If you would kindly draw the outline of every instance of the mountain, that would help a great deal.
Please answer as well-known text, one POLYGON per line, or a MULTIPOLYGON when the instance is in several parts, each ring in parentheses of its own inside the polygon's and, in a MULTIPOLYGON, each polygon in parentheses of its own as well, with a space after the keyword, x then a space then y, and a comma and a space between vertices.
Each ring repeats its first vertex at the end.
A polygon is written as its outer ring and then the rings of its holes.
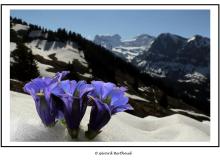
MULTIPOLYGON (((177 113, 183 114, 198 120, 209 119, 196 115, 190 114, 181 110, 189 110, 198 113, 202 113, 209 115, 210 104, 203 100, 209 99, 209 76, 202 74, 200 70, 205 71, 205 68, 196 68, 195 72, 184 72, 183 76, 177 76, 175 80, 172 76, 176 76, 173 71, 176 67, 172 67, 175 61, 171 61, 172 57, 177 61, 180 56, 177 66, 182 65, 181 69, 188 67, 183 62, 190 62, 184 55, 190 51, 195 52, 203 51, 202 55, 207 55, 206 62, 202 56, 200 61, 190 64, 188 68, 197 64, 201 66, 208 64, 209 54, 206 54, 207 49, 200 47, 206 45, 207 48, 209 39, 204 40, 204 37, 196 36, 190 39, 183 38, 179 36, 173 36, 166 34, 157 37, 153 37, 146 34, 139 35, 130 40, 122 41, 120 35, 106 36, 96 36, 96 44, 92 41, 88 40, 77 33, 60 28, 55 31, 52 31, 36 25, 27 23, 15 18, 11 18, 10 25, 10 53, 14 52, 17 48, 19 43, 24 44, 32 53, 36 62, 40 76, 53 76, 57 71, 70 70, 71 74, 66 78, 78 80, 85 80, 89 82, 92 80, 100 80, 113 82, 121 86, 126 86, 128 90, 126 94, 129 98, 129 103, 134 107, 134 111, 129 113, 140 117, 144 117, 150 115, 161 117, 177 113), (200 83, 191 83, 192 80, 199 82, 200 83), (190 89, 198 95, 191 93, 190 89), (170 53, 166 52, 169 47, 170 53), (158 68, 154 67, 158 64, 158 68), (204 78, 204 82, 200 81, 204 78)), ((24 82, 15 77, 10 82, 11 90, 22 92, 22 87, 24 82)), ((11 56, 10 65, 19 62, 11 56)), ((25 72, 19 71, 21 75, 25 76, 25 72)), ((201 53, 195 53, 198 55, 201 53)))
POLYGON ((107 49, 112 50, 112 48, 113 48, 120 45, 121 43, 121 36, 117 34, 113 35, 96 35, 94 41, 95 43, 100 45, 106 48, 107 49))
POLYGON ((208 38, 196 35, 191 38, 187 39, 179 36, 168 33, 165 33, 158 36, 154 41, 149 49, 142 54, 135 57, 132 62, 135 65, 144 72, 151 74, 152 76, 167 77, 173 80, 178 80, 185 77, 185 75, 189 74, 198 73, 204 77, 209 78, 210 74, 209 68, 210 60, 210 47, 208 38))
MULTIPOLYGON (((149 49, 142 54, 137 56, 133 59, 132 63, 136 66, 143 72, 157 78, 162 78, 165 86, 171 88, 172 84, 176 87, 172 87, 173 92, 179 94, 179 96, 194 102, 196 104, 195 99, 201 102, 207 106, 210 102, 210 46, 210 42, 209 38, 204 37, 196 35, 188 39, 180 36, 168 33, 164 33, 159 35, 154 41, 149 49)), ((205 110, 209 108, 204 107, 205 110)))
MULTIPOLYGON (((141 73, 146 74, 155 79, 159 81, 158 84, 161 87, 174 93, 186 100, 195 103, 199 101, 208 106, 209 106, 210 100, 210 39, 199 35, 196 35, 190 38, 185 38, 178 35, 173 34, 169 33, 163 33, 158 36, 154 37, 144 34, 138 36, 130 40, 122 41, 113 47, 109 48, 113 53, 122 57, 127 61, 131 63, 138 68, 141 73), (176 87, 171 87, 174 85, 176 87)), ((102 44, 108 44, 108 37, 103 36, 105 37, 105 42, 99 39, 99 44, 105 47, 106 46, 102 44)), ((94 41, 97 43, 97 36, 94 41)), ((209 107, 204 107, 206 111, 209 107)))
POLYGON ((134 59, 133 58, 142 53, 149 48, 154 39, 154 37, 146 34, 142 34, 133 38, 129 40, 121 40, 121 36, 117 34, 113 35, 96 35, 94 39, 94 43, 100 45, 113 52, 118 56, 129 62, 130 62, 134 59))

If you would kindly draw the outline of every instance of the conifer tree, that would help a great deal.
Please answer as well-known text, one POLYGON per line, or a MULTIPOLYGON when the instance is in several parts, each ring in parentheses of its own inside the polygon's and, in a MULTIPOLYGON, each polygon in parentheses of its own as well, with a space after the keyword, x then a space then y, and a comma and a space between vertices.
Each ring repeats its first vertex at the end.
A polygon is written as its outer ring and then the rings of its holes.
POLYGON ((10 76, 11 78, 16 79, 22 81, 28 81, 39 76, 39 72, 37 68, 36 61, 35 63, 34 57, 31 50, 27 48, 24 44, 20 43, 17 44, 17 49, 15 49, 12 53, 11 51, 11 55, 10 76))

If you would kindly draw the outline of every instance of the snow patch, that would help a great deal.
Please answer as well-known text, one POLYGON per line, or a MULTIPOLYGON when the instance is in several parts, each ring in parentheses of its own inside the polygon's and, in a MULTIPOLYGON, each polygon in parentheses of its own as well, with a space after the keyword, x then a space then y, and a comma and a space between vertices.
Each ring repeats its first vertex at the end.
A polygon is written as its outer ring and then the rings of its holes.
POLYGON ((132 99, 137 100, 148 102, 151 102, 149 100, 142 98, 136 95, 132 95, 126 92, 125 95, 126 96, 132 99))
POLYGON ((199 84, 206 81, 207 80, 206 75, 205 77, 202 73, 196 72, 195 72, 191 74, 187 74, 183 77, 187 78, 182 80, 182 79, 178 80, 178 82, 184 83, 182 82, 188 83, 192 83, 199 84))
POLYGON ((194 36, 190 38, 187 40, 188 43, 195 40, 197 38, 194 36))
POLYGON ((56 74, 52 72, 48 72, 47 69, 52 68, 54 68, 52 66, 43 64, 39 62, 37 62, 38 71, 39 71, 41 76, 48 77, 52 77, 56 74))
POLYGON ((93 75, 89 73, 85 73, 81 74, 79 72, 80 75, 86 78, 92 78, 93 76, 93 75))
POLYGON ((72 63, 72 62, 74 59, 79 61, 83 66, 88 67, 88 63, 86 61, 83 52, 80 52, 76 47, 72 47, 74 46, 73 42, 69 42, 65 43, 55 41, 51 42, 49 42, 46 40, 42 40, 36 39, 38 40, 34 40, 30 43, 27 43, 26 46, 30 48, 32 51, 34 55, 39 55, 48 60, 51 60, 51 58, 49 58, 49 55, 54 54, 58 61, 64 62, 67 63, 72 63))
POLYGON ((10 52, 12 52, 17 48, 17 44, 14 42, 10 42, 10 52))
POLYGON ((84 67, 88 67, 88 63, 85 61, 84 56, 84 55, 77 50, 77 51, 72 50, 68 50, 64 48, 63 49, 57 50, 55 56, 58 60, 59 61, 65 62, 66 63, 70 63, 68 62, 72 63, 73 60, 78 60, 82 66, 83 65, 84 67))
MULTIPOLYGON (((101 133, 97 137, 90 141, 110 141, 108 142, 117 141, 123 141, 128 142, 132 141, 149 142, 168 142, 172 141, 185 142, 191 142, 210 141, 210 125, 206 122, 200 122, 188 117, 178 114, 171 115, 166 117, 160 118, 149 116, 145 118, 141 118, 122 112, 124 113, 119 113, 113 116, 107 125, 103 128, 101 133)), ((32 141, 38 142, 41 141, 47 142, 49 141, 53 142, 60 141, 74 141, 68 136, 67 131, 63 126, 58 123, 54 128, 47 128, 42 124, 40 119, 37 114, 35 105, 33 100, 31 96, 11 91, 10 94, 10 140, 13 141, 25 142, 32 141)), ((91 107, 88 107, 85 115, 81 123, 80 128, 80 132, 77 141, 89 141, 85 138, 84 133, 88 127, 87 125, 89 121, 91 107)))
POLYGON ((51 60, 48 56, 53 53, 46 51, 45 51, 39 48, 38 49, 35 45, 35 42, 33 41, 30 43, 26 43, 26 46, 31 49, 33 55, 39 55, 43 57, 44 59, 51 60))
POLYGON ((28 30, 29 28, 29 26, 20 24, 14 24, 16 25, 12 26, 12 29, 16 31, 23 30, 28 30))
POLYGON ((140 87, 137 89, 143 92, 149 92, 150 88, 151 87, 145 87, 147 86, 143 87, 140 87))
POLYGON ((107 36, 101 35, 97 35, 94 40, 95 43, 102 46, 116 54, 116 55, 121 57, 130 62, 137 56, 143 54, 144 51, 149 49, 152 43, 155 38, 146 34, 142 34, 140 35, 128 40, 125 40, 121 41, 121 37, 119 35, 107 36))

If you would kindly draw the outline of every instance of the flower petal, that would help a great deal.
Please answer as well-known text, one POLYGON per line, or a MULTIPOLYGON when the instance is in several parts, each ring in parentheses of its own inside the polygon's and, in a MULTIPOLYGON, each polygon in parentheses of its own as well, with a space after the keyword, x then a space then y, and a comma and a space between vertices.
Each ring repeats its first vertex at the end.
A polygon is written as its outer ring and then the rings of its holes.
POLYGON ((64 110, 64 117, 67 124, 67 127, 70 129, 78 129, 83 116, 84 116, 84 114, 82 115, 80 112, 80 102, 79 98, 73 98, 69 96, 70 97, 66 98, 68 97, 62 98, 65 103, 64 110))
POLYGON ((45 97, 46 96, 37 96, 35 101, 36 107, 38 114, 42 121, 46 126, 49 126, 55 123, 55 116, 54 112, 52 112, 49 106, 49 103, 45 97))
POLYGON ((51 91, 54 95, 59 96, 66 94, 70 95, 72 96, 74 91, 76 87, 76 81, 72 81, 66 80, 65 81, 57 82, 51 85, 50 84, 51 91))
POLYGON ((124 92, 123 92, 117 88, 114 89, 110 92, 108 96, 111 97, 111 101, 110 105, 114 105, 114 103, 118 101, 120 98, 124 96, 124 92))
POLYGON ((63 71, 61 72, 57 72, 53 79, 55 79, 57 81, 61 81, 64 77, 70 73, 70 71, 63 71))
POLYGON ((87 95, 89 91, 90 92, 94 90, 94 87, 90 84, 83 84, 85 85, 81 85, 79 89, 79 93, 80 91, 79 96, 81 99, 86 93, 87 95))
POLYGON ((60 86, 63 90, 64 92, 70 95, 74 95, 73 94, 76 88, 77 82, 73 80, 74 81, 65 80, 67 81, 62 81, 60 82, 60 86))
POLYGON ((125 87, 119 87, 119 91, 120 90, 123 92, 127 91, 127 88, 125 87))
POLYGON ((109 82, 106 83, 102 81, 92 81, 91 84, 93 85, 95 93, 95 96, 97 96, 101 99, 104 100, 107 96, 112 90, 115 86, 116 87, 117 86, 113 83, 109 82))
POLYGON ((110 92, 116 87, 115 84, 114 84, 110 82, 106 83, 104 83, 102 87, 102 91, 101 94, 102 94, 101 98, 104 99, 105 99, 110 92))
POLYGON ((111 111, 107 104, 103 103, 98 99, 91 97, 93 101, 94 105, 93 104, 92 109, 90 115, 90 120, 88 126, 89 130, 98 131, 107 124, 111 117, 111 111))
POLYGON ((102 91, 102 87, 104 83, 103 81, 92 81, 91 84, 93 85, 94 89, 95 96, 99 96, 97 97, 101 98, 100 95, 101 97, 102 91))
POLYGON ((25 84, 24 89, 25 92, 30 94, 34 99, 37 92, 38 93, 40 90, 40 88, 36 85, 34 83, 28 82, 30 83, 25 84))
POLYGON ((114 101, 112 101, 111 105, 115 106, 115 107, 127 104, 128 102, 128 97, 124 96, 120 96, 122 97, 118 97, 118 99, 114 101))
POLYGON ((119 112, 124 112, 126 110, 132 110, 134 109, 130 106, 132 105, 127 104, 125 105, 124 105, 116 107, 112 107, 111 112, 113 114, 115 114, 119 112))
POLYGON ((64 113, 63 115, 64 111, 64 106, 65 108, 63 101, 58 97, 53 94, 51 94, 51 104, 49 104, 53 107, 55 114, 56 112, 56 118, 59 119, 63 119, 64 117, 64 113))

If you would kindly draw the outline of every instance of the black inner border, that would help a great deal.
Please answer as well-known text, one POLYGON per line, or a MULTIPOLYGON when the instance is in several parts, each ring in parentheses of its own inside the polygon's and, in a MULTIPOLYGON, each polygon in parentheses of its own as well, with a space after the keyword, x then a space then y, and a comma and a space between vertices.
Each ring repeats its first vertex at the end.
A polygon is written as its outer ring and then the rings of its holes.
MULTIPOLYGON (((218 99, 218 145, 214 146, 134 146, 130 145, 126 146, 94 146, 96 145, 90 146, 4 146, 2 143, 2 38, 2 12, 3 6, 9 6, 13 5, 18 6, 29 6, 27 5, 34 6, 71 6, 69 5, 76 6, 217 6, 218 8, 218 70, 219 68, 219 41, 220 37, 219 30, 219 20, 220 22, 219 13, 220 13, 219 4, 1 4, 1 147, 81 147, 105 147, 170 147, 168 148, 175 147, 207 147, 211 148, 216 147, 220 147, 219 144, 220 144, 219 135, 219 119, 220 121, 219 114, 219 96, 218 99)), ((218 97, 219 95, 219 69, 218 71, 218 97)), ((90 142, 93 143, 95 142, 90 142)), ((107 143, 106 141, 105 143, 107 143)))

